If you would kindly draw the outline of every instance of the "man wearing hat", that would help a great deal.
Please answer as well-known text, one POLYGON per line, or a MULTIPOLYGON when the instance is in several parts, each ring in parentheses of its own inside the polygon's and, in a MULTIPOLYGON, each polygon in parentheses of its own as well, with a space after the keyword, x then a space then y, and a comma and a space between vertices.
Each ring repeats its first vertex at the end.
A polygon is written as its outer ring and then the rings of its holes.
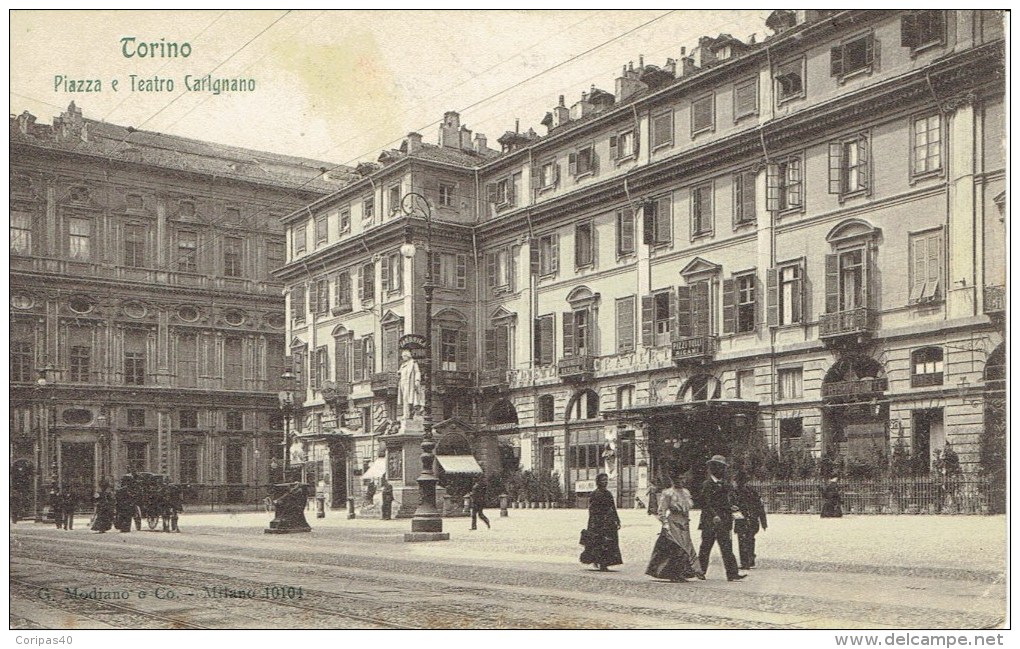
POLYGON ((738 564, 733 552, 732 542, 733 514, 735 507, 732 501, 732 490, 725 477, 727 465, 725 456, 715 455, 707 462, 708 476, 702 486, 701 496, 702 506, 699 527, 702 537, 699 553, 699 561, 703 573, 707 572, 710 555, 713 546, 717 541, 724 563, 728 581, 739 581, 747 575, 738 574, 738 564))

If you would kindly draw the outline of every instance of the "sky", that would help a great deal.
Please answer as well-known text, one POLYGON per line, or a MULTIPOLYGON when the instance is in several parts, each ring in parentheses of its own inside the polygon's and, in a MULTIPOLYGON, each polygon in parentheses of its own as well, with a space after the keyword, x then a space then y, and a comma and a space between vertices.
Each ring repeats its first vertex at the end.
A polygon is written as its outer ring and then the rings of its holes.
POLYGON ((490 145, 519 121, 521 130, 546 133, 540 121, 563 94, 569 107, 593 84, 611 93, 624 64, 643 61, 660 66, 695 47, 700 36, 728 33, 745 41, 754 33, 760 41, 768 32, 763 24, 771 10, 686 11, 663 8, 647 10, 359 11, 306 10, 60 11, 11 11, 10 16, 10 114, 30 112, 47 124, 73 100, 88 118, 159 132, 348 165, 375 159, 384 148, 395 148, 411 130, 422 133, 426 142, 436 143, 443 113, 455 109, 468 129, 487 135, 490 145), (216 93, 186 89, 186 75, 198 80, 205 77, 255 80, 253 91, 216 93), (140 56, 142 42, 189 44, 188 57, 140 56), (92 92, 71 92, 90 85, 62 81, 92 81, 92 92))

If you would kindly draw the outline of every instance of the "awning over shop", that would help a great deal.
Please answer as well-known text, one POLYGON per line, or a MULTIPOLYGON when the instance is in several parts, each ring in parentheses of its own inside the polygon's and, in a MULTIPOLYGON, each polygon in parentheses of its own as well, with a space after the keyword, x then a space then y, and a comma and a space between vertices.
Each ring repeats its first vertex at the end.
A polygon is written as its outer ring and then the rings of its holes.
POLYGON ((437 455, 436 460, 446 473, 457 474, 482 474, 483 472, 480 466, 473 456, 469 455, 445 455, 441 456, 437 455))
POLYGON ((368 470, 362 475, 362 479, 377 479, 385 475, 386 469, 386 457, 376 458, 370 466, 368 470))

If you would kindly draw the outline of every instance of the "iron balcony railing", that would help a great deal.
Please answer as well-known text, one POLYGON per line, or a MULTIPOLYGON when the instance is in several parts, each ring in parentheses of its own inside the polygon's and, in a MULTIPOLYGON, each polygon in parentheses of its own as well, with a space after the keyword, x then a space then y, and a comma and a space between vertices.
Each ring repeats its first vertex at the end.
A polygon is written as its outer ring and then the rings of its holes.
POLYGON ((984 286, 984 311, 987 314, 1000 313, 1005 313, 1005 304, 1006 294, 1004 286, 992 285, 984 286))
POLYGON ((585 380, 589 378, 594 374, 595 368, 595 357, 590 355, 578 355, 560 359, 557 364, 557 374, 563 380, 585 380))
POLYGON ((821 314, 819 321, 821 339, 855 335, 871 334, 877 328, 877 314, 875 310, 865 307, 858 307, 853 309, 833 313, 821 314))

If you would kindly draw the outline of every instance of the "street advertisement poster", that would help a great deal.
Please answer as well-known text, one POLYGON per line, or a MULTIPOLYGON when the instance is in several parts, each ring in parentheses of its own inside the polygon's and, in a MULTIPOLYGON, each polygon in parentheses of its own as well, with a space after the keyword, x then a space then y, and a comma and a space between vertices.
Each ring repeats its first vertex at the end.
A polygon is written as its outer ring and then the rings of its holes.
POLYGON ((259 640, 368 642, 517 643, 525 637, 484 631, 539 632, 534 639, 609 646, 634 638, 719 646, 1004 645, 1008 638, 1007 251, 1008 11, 1001 9, 683 9, 654 2, 650 8, 358 9, 16 9, 9 11, 9 632, 13 645, 259 640))

